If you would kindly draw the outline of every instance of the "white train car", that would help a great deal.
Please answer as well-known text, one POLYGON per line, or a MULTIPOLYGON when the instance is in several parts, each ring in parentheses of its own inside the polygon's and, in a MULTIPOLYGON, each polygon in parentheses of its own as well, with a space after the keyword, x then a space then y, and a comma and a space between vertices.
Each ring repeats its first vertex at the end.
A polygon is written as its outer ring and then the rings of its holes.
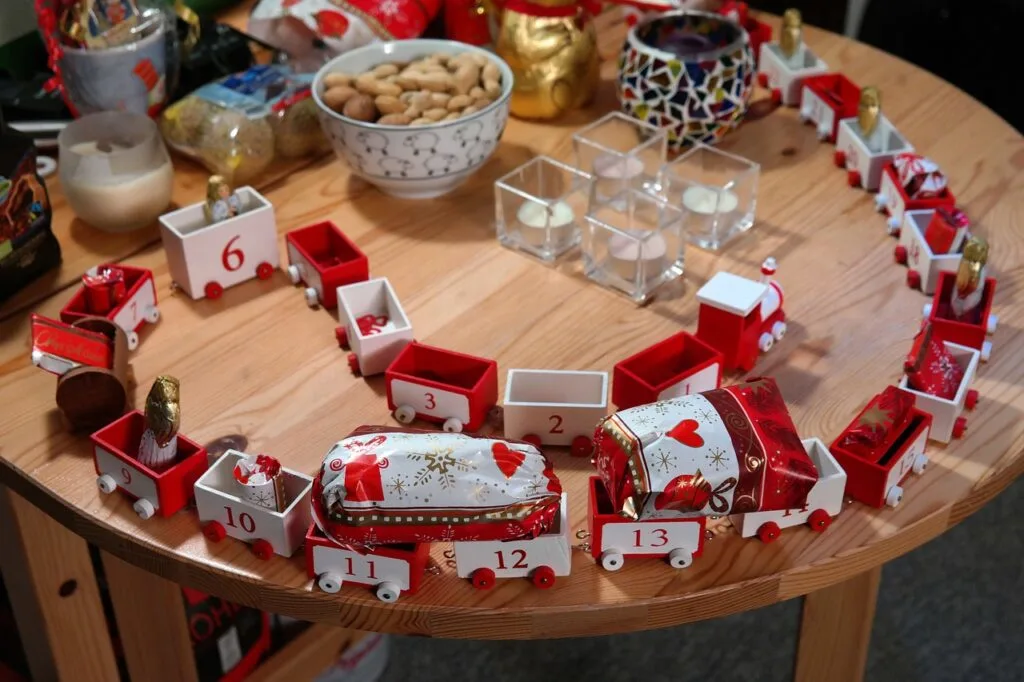
POLYGON ((790 58, 785 56, 778 42, 769 42, 761 44, 758 65, 763 86, 771 89, 773 99, 788 107, 800 106, 804 81, 808 78, 826 73, 828 69, 827 64, 806 47, 801 45, 797 54, 790 58))
POLYGON ((963 236, 948 254, 937 254, 932 251, 925 238, 925 232, 934 212, 932 209, 920 211, 905 211, 903 225, 900 231, 898 243, 894 250, 894 257, 897 263, 908 265, 906 280, 908 287, 920 289, 925 295, 933 295, 936 289, 941 272, 956 272, 960 266, 962 245, 966 240, 967 234, 965 230, 963 236))
POLYGON ((908 386, 908 377, 904 375, 897 386, 914 395, 916 408, 933 416, 929 438, 946 444, 955 438, 961 438, 965 434, 967 426, 966 418, 962 414, 965 409, 973 409, 978 402, 979 396, 977 390, 970 388, 976 374, 980 360, 980 350, 944 341, 946 348, 964 371, 963 378, 953 399, 947 399, 914 390, 908 386))
POLYGON ((218 299, 225 289, 254 278, 269 279, 280 263, 275 216, 272 204, 254 189, 247 186, 236 190, 243 208, 238 215, 212 224, 206 221, 202 202, 162 215, 160 219, 162 241, 173 282, 195 300, 203 298, 218 299))
POLYGON ((592 448, 591 436, 597 423, 606 416, 608 404, 608 376, 607 372, 521 369, 510 369, 507 374, 504 399, 504 434, 506 438, 527 441, 538 447, 542 445, 570 446, 573 455, 580 456, 590 455, 592 448))
POLYGON ((311 516, 309 495, 312 487, 312 477, 286 468, 281 469, 284 480, 284 494, 289 504, 282 513, 250 502, 236 495, 237 485, 233 473, 235 465, 245 454, 229 448, 195 483, 195 497, 197 513, 205 536, 216 543, 228 536, 251 544, 253 553, 264 561, 274 554, 289 557, 302 545, 311 516))
POLYGON ((473 586, 479 589, 490 589, 498 578, 519 578, 528 577, 536 588, 546 589, 553 586, 557 577, 569 575, 571 570, 571 548, 569 540, 569 523, 567 501, 567 494, 562 493, 559 514, 550 528, 544 533, 535 538, 501 541, 457 541, 453 543, 457 574, 461 578, 469 578, 473 586))
POLYGON ((904 220, 905 211, 916 210, 934 210, 941 207, 951 209, 955 208, 955 196, 947 188, 940 196, 926 199, 911 199, 900 183, 895 169, 891 163, 885 166, 881 179, 879 191, 875 198, 876 209, 888 215, 887 220, 887 230, 890 235, 898 235, 904 220))
POLYGON ((809 492, 805 505, 799 508, 776 511, 765 511, 730 515, 730 520, 741 537, 748 538, 756 535, 765 543, 771 542, 778 538, 781 529, 806 524, 815 532, 824 532, 842 509, 847 477, 846 472, 833 456, 826 445, 819 438, 808 438, 801 441, 818 472, 818 480, 809 492))
POLYGON ((869 138, 865 138, 859 126, 857 118, 842 119, 839 123, 834 161, 837 166, 847 171, 848 184, 853 187, 859 186, 874 193, 879 187, 884 168, 897 154, 913 152, 913 148, 885 116, 881 115, 875 131, 869 138))
POLYGON ((388 279, 381 277, 336 288, 340 327, 338 333, 339 343, 350 346, 351 352, 348 356, 348 362, 352 372, 367 376, 383 373, 398 355, 413 339, 413 329, 388 279))

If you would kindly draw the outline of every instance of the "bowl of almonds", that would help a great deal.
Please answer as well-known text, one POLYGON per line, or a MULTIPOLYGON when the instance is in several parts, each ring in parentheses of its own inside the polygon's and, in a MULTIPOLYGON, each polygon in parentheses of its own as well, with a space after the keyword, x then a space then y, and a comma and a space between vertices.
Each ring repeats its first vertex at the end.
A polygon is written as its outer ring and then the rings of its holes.
POLYGON ((477 47, 446 40, 416 39, 372 44, 344 53, 326 64, 316 75, 311 92, 318 106, 321 124, 337 155, 351 166, 354 173, 390 195, 405 198, 433 198, 455 189, 486 162, 496 148, 507 122, 513 77, 509 66, 495 55, 477 47))

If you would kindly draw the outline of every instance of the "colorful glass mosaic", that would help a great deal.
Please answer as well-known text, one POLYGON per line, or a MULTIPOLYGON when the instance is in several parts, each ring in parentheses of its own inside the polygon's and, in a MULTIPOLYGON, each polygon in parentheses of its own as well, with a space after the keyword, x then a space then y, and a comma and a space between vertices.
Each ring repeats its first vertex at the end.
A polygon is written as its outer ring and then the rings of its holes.
POLYGON ((630 30, 619 61, 619 99, 622 110, 634 118, 666 129, 670 149, 678 151, 694 142, 713 144, 742 121, 752 92, 755 72, 754 58, 747 33, 725 17, 701 13, 672 13, 630 30))

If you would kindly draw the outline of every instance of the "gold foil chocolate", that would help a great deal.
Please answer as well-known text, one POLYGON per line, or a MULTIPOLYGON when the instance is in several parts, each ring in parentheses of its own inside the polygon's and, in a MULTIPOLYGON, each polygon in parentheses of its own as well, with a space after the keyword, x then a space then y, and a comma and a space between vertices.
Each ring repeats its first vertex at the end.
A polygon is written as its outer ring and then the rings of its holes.
POLYGON ((963 249, 961 261, 958 269, 956 281, 956 293, 959 298, 965 298, 978 289, 982 282, 983 272, 987 261, 989 246, 983 238, 976 236, 971 236, 967 241, 963 249))
POLYGON ((213 175, 208 179, 206 198, 204 209, 204 215, 208 223, 215 223, 237 215, 240 211, 240 201, 224 177, 220 175, 213 175))
POLYGON ((881 98, 880 91, 871 85, 862 89, 861 92, 858 110, 858 123, 861 133, 865 138, 870 136, 874 132, 878 125, 881 117, 881 98))
POLYGON ((179 382, 176 378, 166 375, 160 375, 155 380, 147 397, 145 407, 145 419, 147 427, 153 434, 157 444, 165 447, 177 433, 180 426, 180 413, 179 382))
POLYGON ((786 10, 783 16, 782 28, 779 45, 782 52, 786 57, 793 57, 798 51, 802 43, 802 17, 800 11, 794 7, 786 10))

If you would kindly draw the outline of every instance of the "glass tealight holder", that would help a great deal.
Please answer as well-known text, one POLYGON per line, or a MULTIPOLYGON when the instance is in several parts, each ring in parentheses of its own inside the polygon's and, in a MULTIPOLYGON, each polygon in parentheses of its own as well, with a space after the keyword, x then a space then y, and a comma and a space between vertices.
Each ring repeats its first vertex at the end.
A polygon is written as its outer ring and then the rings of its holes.
POLYGON ((576 167, 594 177, 596 192, 595 198, 598 202, 623 201, 619 195, 626 189, 657 191, 658 174, 667 157, 667 137, 665 131, 619 112, 612 112, 575 133, 572 137, 576 167))
POLYGON ((550 262, 579 244, 583 219, 587 209, 591 179, 586 173, 544 156, 538 156, 496 181, 495 188, 497 237, 502 244, 550 262))
POLYGON ((754 222, 757 187, 760 165, 746 159, 703 144, 696 145, 663 168, 660 180, 663 197, 686 211, 685 226, 690 243, 706 249, 717 250, 732 238, 750 229, 754 222))
MULTIPOLYGON (((621 193, 615 202, 600 202, 594 197, 588 211, 581 246, 586 277, 625 294, 638 303, 644 303, 658 287, 683 274, 686 236, 683 225, 684 210, 648 192, 630 188, 621 193)), ((590 191, 596 195, 596 183, 590 191)))

